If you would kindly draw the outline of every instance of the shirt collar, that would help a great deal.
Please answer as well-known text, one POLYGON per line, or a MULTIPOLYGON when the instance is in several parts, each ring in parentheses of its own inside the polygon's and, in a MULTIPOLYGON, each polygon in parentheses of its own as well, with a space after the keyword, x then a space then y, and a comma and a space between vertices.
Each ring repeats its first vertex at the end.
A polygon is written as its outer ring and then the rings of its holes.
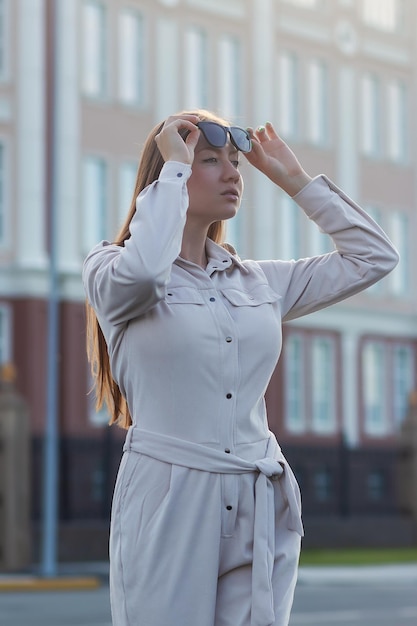
POLYGON ((208 261, 206 271, 210 276, 215 271, 222 271, 228 269, 234 264, 246 274, 248 271, 235 252, 234 255, 227 249, 208 238, 206 241, 206 250, 208 261))

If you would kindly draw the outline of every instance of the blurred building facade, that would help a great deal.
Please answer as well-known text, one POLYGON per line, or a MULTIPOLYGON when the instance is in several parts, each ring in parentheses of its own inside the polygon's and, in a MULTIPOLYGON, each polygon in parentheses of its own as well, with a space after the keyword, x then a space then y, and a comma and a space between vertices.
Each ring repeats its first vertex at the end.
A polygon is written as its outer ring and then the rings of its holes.
MULTIPOLYGON (((241 125, 257 125, 271 119, 312 176, 323 172, 368 210, 390 235, 402 255, 399 267, 380 283, 348 301, 285 326, 283 354, 267 394, 271 426, 296 468, 305 491, 307 509, 339 514, 349 500, 350 511, 392 513, 396 510, 394 477, 397 434, 407 410, 408 395, 416 386, 417 340, 417 268, 414 236, 417 232, 416 100, 417 4, 412 0, 25 0, 0 0, 0 361, 17 365, 19 389, 30 404, 33 445, 33 518, 39 519, 42 435, 45 431, 51 214, 55 216, 59 294, 59 340, 60 518, 66 522, 106 519, 123 434, 106 426, 107 415, 95 413, 85 352, 84 296, 80 278, 82 261, 89 249, 102 238, 112 239, 129 208, 141 146, 150 128, 170 113, 195 106, 211 109, 241 125), (352 452, 356 474, 346 470, 343 459, 352 452)), ((329 251, 329 243, 278 188, 243 164, 246 187, 242 210, 229 227, 228 238, 243 258, 295 258, 329 251)))

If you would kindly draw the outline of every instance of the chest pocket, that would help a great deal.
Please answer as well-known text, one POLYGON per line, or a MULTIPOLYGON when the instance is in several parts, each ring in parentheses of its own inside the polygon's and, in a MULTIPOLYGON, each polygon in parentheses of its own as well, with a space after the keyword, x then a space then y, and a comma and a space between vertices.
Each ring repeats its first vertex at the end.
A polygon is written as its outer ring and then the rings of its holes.
POLYGON ((244 291, 236 289, 225 289, 221 291, 223 295, 233 306, 248 306, 255 307, 264 304, 277 302, 281 297, 267 284, 261 284, 248 291, 244 291))
POLYGON ((204 300, 199 290, 191 287, 187 287, 174 287, 167 289, 166 296, 165 300, 167 304, 204 304, 204 300))

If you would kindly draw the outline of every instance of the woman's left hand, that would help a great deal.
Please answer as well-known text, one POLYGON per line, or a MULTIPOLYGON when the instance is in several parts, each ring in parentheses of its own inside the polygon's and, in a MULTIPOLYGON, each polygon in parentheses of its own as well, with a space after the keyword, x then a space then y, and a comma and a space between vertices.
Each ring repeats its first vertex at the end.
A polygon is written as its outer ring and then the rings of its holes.
POLYGON ((298 192, 312 179, 304 170, 293 152, 283 140, 279 136, 276 132, 272 124, 268 122, 264 127, 260 127, 255 131, 249 127, 248 131, 252 140, 252 149, 249 153, 245 153, 245 156, 250 163, 267 176, 287 193, 292 197, 298 192))

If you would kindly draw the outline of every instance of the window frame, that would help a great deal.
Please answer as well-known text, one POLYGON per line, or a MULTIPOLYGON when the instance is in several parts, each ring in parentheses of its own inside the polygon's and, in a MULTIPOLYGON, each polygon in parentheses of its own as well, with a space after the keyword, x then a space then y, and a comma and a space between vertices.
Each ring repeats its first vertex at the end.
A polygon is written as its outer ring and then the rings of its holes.
POLYGON ((309 105, 307 108, 307 126, 306 131, 307 139, 312 145, 322 147, 327 145, 329 138, 329 128, 328 130, 330 106, 329 105, 329 67, 325 60, 321 58, 313 58, 308 61, 307 68, 308 99, 309 105))
POLYGON ((303 328, 293 326, 286 331, 283 342, 283 419, 286 432, 293 437, 308 435, 318 438, 334 438, 340 432, 341 424, 341 411, 342 407, 341 398, 342 390, 339 378, 341 355, 341 335, 337 332, 303 328), (328 427, 323 428, 318 424, 313 412, 314 378, 313 350, 315 341, 328 341, 332 349, 332 359, 333 379, 329 388, 332 397, 330 401, 332 408, 328 427), (301 383, 297 386, 301 387, 302 398, 300 402, 304 414, 298 420, 299 424, 295 425, 294 420, 289 413, 290 406, 288 393, 289 385, 289 369, 293 366, 289 361, 289 347, 294 337, 301 342, 301 383))
POLYGON ((105 100, 108 96, 109 83, 108 34, 108 13, 106 4, 101 0, 83 0, 81 15, 82 23, 82 63, 80 75, 81 83, 81 92, 84 97, 94 100, 105 100), (95 8, 100 11, 99 37, 98 50, 90 51, 87 53, 86 44, 90 45, 92 38, 90 33, 87 37, 86 11, 89 6, 91 10, 95 8), (88 84, 91 80, 91 76, 98 77, 97 88, 88 84), (99 65, 92 71, 91 66, 96 63, 99 58, 99 65))
POLYGON ((12 307, 7 303, 0 301, 0 365, 3 365, 7 363, 13 363, 12 337, 13 325, 13 318, 12 307))
POLYGON ((191 24, 186 27, 184 41, 184 50, 185 56, 184 93, 185 109, 204 108, 209 108, 209 102, 210 70, 208 55, 209 43, 207 31, 204 26, 197 24, 191 24))
POLYGON ((218 42, 218 107, 222 115, 227 118, 234 119, 238 118, 241 114, 242 92, 242 47, 240 39, 237 35, 224 33, 220 38, 218 42))
MULTIPOLYGON (((3 61, 0 65, 0 83, 4 83, 10 81, 11 70, 10 66, 11 48, 11 25, 10 4, 10 0, 0 0, 0 16, 3 15, 3 24, 0 19, 0 26, 3 25, 0 29, 0 49, 3 48, 3 61)), ((2 60, 2 55, 0 52, 0 61, 2 60)))
POLYGON ((92 247, 100 242, 100 241, 109 237, 111 225, 109 222, 109 186, 110 170, 108 160, 103 155, 87 153, 82 157, 82 200, 81 205, 82 209, 81 218, 81 243, 83 256, 87 255, 92 247), (87 187, 87 175, 86 166, 96 165, 102 168, 99 174, 103 176, 102 185, 96 186, 99 191, 95 208, 96 214, 90 213, 89 209, 87 205, 89 198, 86 193, 87 187), (103 207, 97 211, 97 207, 103 207), (102 216, 99 220, 99 212, 102 216))
POLYGON ((361 436, 365 441, 385 439, 391 439, 397 435, 401 422, 396 413, 399 403, 396 397, 396 380, 397 374, 395 370, 395 352, 399 349, 408 349, 412 355, 413 371, 409 379, 410 389, 402 392, 407 396, 402 399, 403 409, 408 404, 409 392, 417 390, 417 341, 415 337, 391 337, 376 335, 367 335, 362 337, 359 350, 360 402, 359 414, 361 418, 360 425, 361 436), (376 390, 383 407, 384 417, 382 427, 376 429, 370 428, 366 421, 366 411, 364 391, 366 384, 363 359, 364 351, 369 344, 378 344, 382 349, 382 356, 376 361, 383 364, 380 385, 376 390))
POLYGON ((299 92, 300 80, 300 60, 298 54, 294 51, 290 49, 283 49, 278 56, 277 63, 278 81, 277 79, 278 91, 277 96, 280 133, 285 137, 295 140, 299 138, 300 134, 299 124, 300 114, 300 96, 299 92))
POLYGON ((399 33, 404 23, 404 4, 398 0, 363 0, 360 6, 361 16, 363 23, 368 27, 386 33, 399 33), (391 11, 391 17, 387 14, 391 11))
POLYGON ((8 138, 0 135, 0 250, 8 250, 11 245, 11 212, 10 189, 11 174, 10 169, 10 147, 8 138))
POLYGON ((380 130, 381 126, 381 81, 379 75, 373 71, 365 71, 361 78, 361 96, 360 100, 361 104, 361 153, 367 158, 376 160, 381 158, 382 153, 381 136, 380 130))
POLYGON ((147 92, 147 82, 146 69, 147 65, 146 58, 147 49, 146 40, 147 32, 144 14, 139 9, 132 7, 124 7, 120 12, 118 18, 118 38, 119 42, 118 51, 118 78, 117 89, 118 99, 123 105, 128 107, 139 108, 144 106, 146 102, 147 92), (138 85, 133 97, 123 97, 123 90, 121 82, 124 75, 123 69, 125 66, 126 57, 131 58, 130 53, 123 54, 124 47, 126 44, 126 39, 122 30, 122 22, 123 18, 129 18, 134 20, 137 31, 137 48, 136 50, 137 56, 133 72, 136 76, 131 76, 126 80, 130 84, 138 85))

